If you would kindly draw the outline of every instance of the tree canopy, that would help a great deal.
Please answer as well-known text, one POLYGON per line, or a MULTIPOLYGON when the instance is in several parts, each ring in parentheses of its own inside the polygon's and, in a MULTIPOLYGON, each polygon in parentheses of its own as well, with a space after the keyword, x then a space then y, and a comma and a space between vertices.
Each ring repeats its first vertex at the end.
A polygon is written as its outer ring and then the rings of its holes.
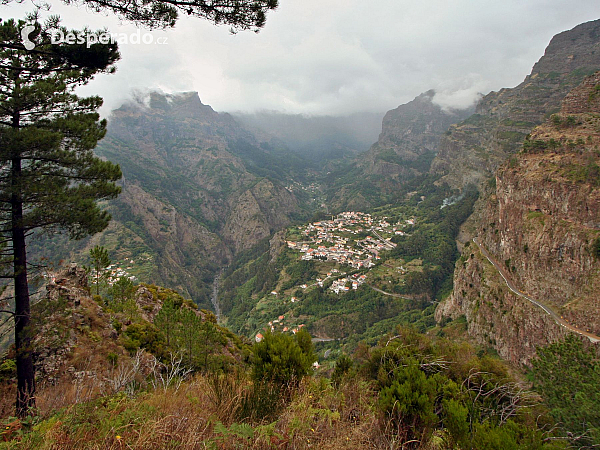
MULTIPOLYGON (((64 0, 65 4, 84 6, 94 11, 114 13, 119 18, 133 22, 148 28, 165 28, 174 26, 180 13, 208 20, 216 25, 229 25, 232 32, 252 29, 257 31, 264 26, 266 19, 266 13, 270 10, 277 8, 279 0, 64 0)), ((14 0, 0 0, 0 4, 8 4, 14 0)))
POLYGON ((580 337, 570 333, 563 341, 553 343, 547 347, 538 349, 538 357, 533 363, 533 371, 536 388, 546 401, 555 420, 563 424, 566 430, 578 445, 600 446, 600 361, 593 348, 585 348, 580 337))

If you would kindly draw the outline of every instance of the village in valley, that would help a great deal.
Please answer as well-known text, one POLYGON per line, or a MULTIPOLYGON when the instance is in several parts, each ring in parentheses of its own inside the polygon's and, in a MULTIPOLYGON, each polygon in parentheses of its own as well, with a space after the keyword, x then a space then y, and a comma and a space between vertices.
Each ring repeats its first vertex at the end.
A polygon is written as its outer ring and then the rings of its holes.
MULTIPOLYGON (((295 253, 298 259, 304 261, 314 261, 320 263, 320 269, 326 268, 327 272, 322 272, 312 280, 291 288, 288 292, 306 291, 314 287, 325 287, 339 295, 355 290, 368 281, 370 272, 378 266, 381 252, 392 250, 397 246, 390 238, 399 235, 405 235, 407 227, 412 227, 417 222, 413 216, 394 223, 387 217, 374 217, 370 214, 359 212, 349 211, 333 216, 328 220, 323 220, 292 228, 288 230, 286 241, 288 249, 295 253)), ((297 333, 305 324, 292 326, 286 323, 285 314, 269 320, 267 328, 274 331, 297 333)), ((273 290, 268 297, 282 303, 295 303, 301 301, 295 296, 273 290)), ((403 266, 393 269, 402 274, 407 273, 403 266)), ((257 342, 263 339, 263 335, 259 332, 254 336, 257 342)))
MULTIPOLYGON (((312 223, 302 227, 298 227, 303 240, 296 242, 288 240, 287 244, 290 249, 296 250, 303 254, 300 259, 305 260, 319 259, 325 261, 333 261, 341 265, 346 265, 354 269, 368 269, 376 265, 376 261, 381 260, 379 253, 386 250, 391 250, 397 246, 390 239, 395 235, 405 235, 403 228, 407 225, 415 225, 415 218, 406 219, 404 223, 389 224, 387 217, 377 219, 366 213, 358 212, 344 212, 331 219, 312 223)), ((360 276, 353 280, 347 279, 346 283, 352 283, 352 288, 356 288, 365 281, 366 276, 360 276)), ((342 280, 339 276, 346 274, 333 269, 327 277, 336 277, 338 282, 342 280)), ((341 283, 335 283, 330 288, 338 293, 347 289, 336 289, 341 283)), ((323 280, 317 278, 317 284, 323 286, 323 280)))

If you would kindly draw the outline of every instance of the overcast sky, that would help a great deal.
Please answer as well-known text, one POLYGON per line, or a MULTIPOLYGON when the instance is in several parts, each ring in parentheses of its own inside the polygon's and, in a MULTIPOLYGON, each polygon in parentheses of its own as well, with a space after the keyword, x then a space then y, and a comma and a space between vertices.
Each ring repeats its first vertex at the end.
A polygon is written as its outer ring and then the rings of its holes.
MULTIPOLYGON (((104 113, 116 107, 135 90, 160 89, 165 92, 198 91, 202 101, 219 111, 279 110, 291 113, 324 114, 344 114, 361 111, 384 112, 410 100, 432 87, 438 91, 437 101, 444 106, 466 106, 477 94, 514 86, 521 82, 541 56, 553 35, 587 21, 600 18, 600 3, 595 0, 423 0, 280 0, 280 7, 268 15, 266 26, 259 33, 243 32, 231 36, 227 26, 217 27, 206 21, 182 17, 174 29, 149 32, 141 28, 140 34, 151 33, 153 44, 121 44, 122 57, 116 74, 100 76, 83 89, 86 94, 100 94, 105 100, 104 113)), ((65 26, 72 28, 107 28, 114 33, 137 33, 137 28, 110 15, 93 13, 81 7, 67 6, 53 0, 51 13, 60 15, 65 26)), ((30 0, 0 7, 0 18, 20 18, 34 7, 30 0)))

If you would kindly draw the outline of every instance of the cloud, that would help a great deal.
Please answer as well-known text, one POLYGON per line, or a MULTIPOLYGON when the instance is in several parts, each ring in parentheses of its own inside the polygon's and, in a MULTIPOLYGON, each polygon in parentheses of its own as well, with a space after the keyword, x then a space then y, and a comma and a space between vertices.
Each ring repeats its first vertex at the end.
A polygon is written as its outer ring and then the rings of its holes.
MULTIPOLYGON (((220 111, 282 110, 291 113, 326 114, 347 114, 358 111, 385 112, 432 88, 438 92, 434 101, 446 108, 468 105, 478 94, 516 85, 528 74, 552 36, 585 21, 597 18, 597 0, 579 0, 576 9, 568 0, 508 0, 504 1, 432 0, 421 2, 402 0, 382 0, 375 2, 352 0, 285 0, 277 10, 269 14, 265 28, 260 33, 242 32, 232 36, 226 27, 217 27, 205 21, 182 16, 174 30, 152 31, 153 45, 121 44, 122 60, 115 75, 100 76, 82 89, 82 93, 101 95, 105 100, 104 112, 116 107, 135 89, 160 89, 167 92, 197 90, 203 102, 220 111), (166 45, 155 44, 159 38, 166 39, 166 45)), ((53 2, 52 12, 60 14, 68 27, 79 28, 88 25, 93 29, 106 27, 112 32, 133 33, 136 28, 109 15, 96 14, 88 10, 53 2)), ((34 9, 30 3, 0 5, 0 17, 23 17, 23 11, 34 9)))
POLYGON ((488 92, 490 85, 489 81, 484 79, 478 74, 471 73, 459 78, 446 80, 440 83, 436 87, 436 94, 431 101, 446 110, 451 109, 466 109, 474 105, 482 96, 484 92, 488 92))

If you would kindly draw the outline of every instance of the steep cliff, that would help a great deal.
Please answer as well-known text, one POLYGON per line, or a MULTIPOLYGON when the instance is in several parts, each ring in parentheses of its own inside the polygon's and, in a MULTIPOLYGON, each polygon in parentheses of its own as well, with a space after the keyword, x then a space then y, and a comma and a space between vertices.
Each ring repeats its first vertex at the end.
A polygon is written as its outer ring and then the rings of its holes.
POLYGON ((298 210, 298 204, 294 196, 286 190, 267 179, 262 179, 253 186, 242 193, 239 197, 234 199, 231 204, 231 209, 224 228, 223 233, 226 242, 230 242, 236 252, 247 249, 268 236, 273 232, 280 229, 289 224, 289 216, 298 210))
POLYGON ((358 164, 370 175, 378 175, 391 176, 397 178, 408 175, 412 172, 419 173, 428 171, 426 155, 431 155, 436 152, 442 135, 453 124, 469 116, 472 111, 468 110, 444 110, 432 101, 435 96, 435 90, 430 90, 418 96, 413 100, 393 110, 387 112, 383 119, 382 130, 378 140, 364 156, 358 164))
POLYGON ((451 127, 439 144, 439 153, 432 163, 431 172, 444 175, 443 180, 449 183, 452 187, 461 188, 470 183, 481 185, 512 154, 518 151, 527 134, 560 108, 560 102, 568 92, 579 84, 585 76, 591 74, 600 69, 600 19, 579 25, 571 30, 556 35, 551 41, 542 57, 534 66, 530 75, 520 84, 514 88, 491 93, 482 98, 477 105, 475 114, 464 121, 451 127))
MULTIPOLYGON (((534 129, 525 142, 522 151, 508 160, 496 173, 494 194, 490 197, 479 224, 477 241, 502 268, 506 277, 521 291, 560 315, 567 325, 598 335, 600 331, 600 260, 600 72, 588 78, 564 98, 560 112, 554 114, 542 125, 534 129)), ((535 353, 535 347, 549 343, 568 331, 538 306, 510 291, 505 280, 475 244, 471 244, 465 248, 456 268, 453 293, 436 311, 437 319, 466 315, 470 333, 481 343, 493 345, 504 358, 526 364, 535 353)))
POLYGON ((400 188, 417 176, 428 173, 432 159, 437 153, 440 139, 450 126, 472 115, 473 109, 459 110, 445 110, 433 102, 435 91, 430 90, 421 94, 411 101, 387 112, 383 118, 382 129, 377 142, 365 153, 357 156, 354 166, 333 182, 332 202, 334 206, 343 205, 348 207, 365 208, 394 199, 400 188))
POLYGON ((139 281, 157 282, 178 290, 193 298, 205 307, 209 306, 210 284, 216 270, 229 262, 236 252, 250 247, 273 232, 289 224, 291 215, 298 214, 301 208, 294 195, 282 186, 303 168, 301 160, 284 147, 262 141, 235 121, 229 114, 220 114, 202 103, 196 92, 168 95, 153 92, 125 104, 109 117, 108 133, 97 149, 98 154, 120 165, 123 172, 123 194, 108 206, 115 219, 107 231, 91 240, 88 245, 105 245, 113 254, 125 259, 152 258, 148 270, 138 275, 139 281))

